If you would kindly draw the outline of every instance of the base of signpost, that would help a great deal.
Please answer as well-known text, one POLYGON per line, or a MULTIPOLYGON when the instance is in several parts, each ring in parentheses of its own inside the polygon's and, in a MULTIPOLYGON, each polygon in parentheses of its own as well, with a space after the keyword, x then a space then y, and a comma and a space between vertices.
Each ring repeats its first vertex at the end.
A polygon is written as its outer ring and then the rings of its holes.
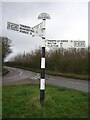
POLYGON ((45 90, 40 90, 40 104, 43 105, 45 97, 45 90))

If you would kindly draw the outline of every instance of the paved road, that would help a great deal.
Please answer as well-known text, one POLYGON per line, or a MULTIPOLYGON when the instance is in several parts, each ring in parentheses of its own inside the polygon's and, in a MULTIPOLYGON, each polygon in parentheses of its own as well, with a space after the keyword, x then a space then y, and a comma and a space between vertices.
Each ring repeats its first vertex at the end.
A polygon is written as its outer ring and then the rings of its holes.
POLYGON ((14 82, 14 84, 18 82, 19 80, 19 82, 26 79, 33 79, 36 75, 37 77, 37 73, 25 70, 17 68, 8 67, 4 67, 9 70, 9 73, 4 76, 3 77, 2 84, 5 85, 13 84, 14 82))
MULTIPOLYGON (((11 85, 18 84, 16 85, 21 84, 30 84, 36 82, 34 83, 39 83, 40 76, 39 73, 37 73, 29 71, 16 68, 7 67, 7 68, 10 72, 6 75, 3 77, 2 84, 5 85, 11 85)), ((54 76, 46 75, 46 84, 49 84, 57 86, 62 86, 68 88, 70 88, 86 92, 88 92, 88 83, 89 85, 88 81, 73 79, 72 78, 58 77, 54 76)))

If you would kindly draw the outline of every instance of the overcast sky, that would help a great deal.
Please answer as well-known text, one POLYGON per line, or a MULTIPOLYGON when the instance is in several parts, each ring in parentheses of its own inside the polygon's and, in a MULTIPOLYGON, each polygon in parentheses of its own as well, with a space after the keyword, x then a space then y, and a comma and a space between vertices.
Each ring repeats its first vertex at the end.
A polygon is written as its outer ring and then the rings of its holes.
MULTIPOLYGON (((83 2, 82 2, 78 0, 78 2, 2 2, 2 35, 7 37, 12 40, 12 44, 13 54, 11 55, 16 55, 17 53, 21 53, 25 51, 27 52, 39 47, 41 44, 41 38, 37 37, 33 37, 29 35, 24 34, 13 31, 7 30, 7 22, 12 22, 14 23, 27 25, 32 27, 36 25, 42 21, 37 19, 39 14, 43 12, 49 13, 51 19, 46 21, 46 39, 65 40, 85 40, 87 45, 88 41, 88 4, 87 0, 83 0, 83 2)), ((0 9, 1 12, 1 7, 0 9)), ((0 5, 1 6, 1 2, 0 5)))

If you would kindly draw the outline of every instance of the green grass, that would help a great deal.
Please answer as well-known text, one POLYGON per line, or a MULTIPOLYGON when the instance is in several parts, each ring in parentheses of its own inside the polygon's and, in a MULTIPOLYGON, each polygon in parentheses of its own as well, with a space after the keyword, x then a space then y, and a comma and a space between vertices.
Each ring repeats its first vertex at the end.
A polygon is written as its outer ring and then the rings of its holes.
POLYGON ((63 88, 58 87, 46 86, 45 98, 44 105, 42 106, 40 105, 39 98, 39 86, 37 85, 33 85, 31 86, 17 86, 7 87, 3 87, 2 94, 3 98, 2 105, 3 107, 2 112, 3 118, 88 118, 88 94, 86 93, 81 92, 74 90, 63 88))

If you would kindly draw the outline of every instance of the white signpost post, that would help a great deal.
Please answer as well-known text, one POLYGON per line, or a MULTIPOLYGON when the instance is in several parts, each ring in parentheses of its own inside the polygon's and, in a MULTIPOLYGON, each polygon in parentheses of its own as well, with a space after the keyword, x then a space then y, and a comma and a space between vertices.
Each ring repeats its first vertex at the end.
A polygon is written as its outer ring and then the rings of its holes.
POLYGON ((46 19, 50 19, 50 18, 49 14, 45 13, 41 13, 38 17, 38 19, 42 19, 43 20, 42 23, 42 47, 41 60, 41 73, 40 86, 40 102, 42 105, 45 97, 45 28, 46 30, 45 25, 46 19))
POLYGON ((38 19, 42 19, 42 22, 39 24, 33 27, 28 26, 20 24, 13 23, 9 22, 7 22, 7 29, 16 31, 22 33, 29 34, 27 35, 32 35, 32 37, 37 36, 41 37, 42 39, 42 46, 41 61, 41 72, 40 87, 40 100, 41 106, 43 104, 45 96, 45 25, 46 19, 50 19, 50 18, 49 14, 45 13, 41 13, 38 17, 38 19))

